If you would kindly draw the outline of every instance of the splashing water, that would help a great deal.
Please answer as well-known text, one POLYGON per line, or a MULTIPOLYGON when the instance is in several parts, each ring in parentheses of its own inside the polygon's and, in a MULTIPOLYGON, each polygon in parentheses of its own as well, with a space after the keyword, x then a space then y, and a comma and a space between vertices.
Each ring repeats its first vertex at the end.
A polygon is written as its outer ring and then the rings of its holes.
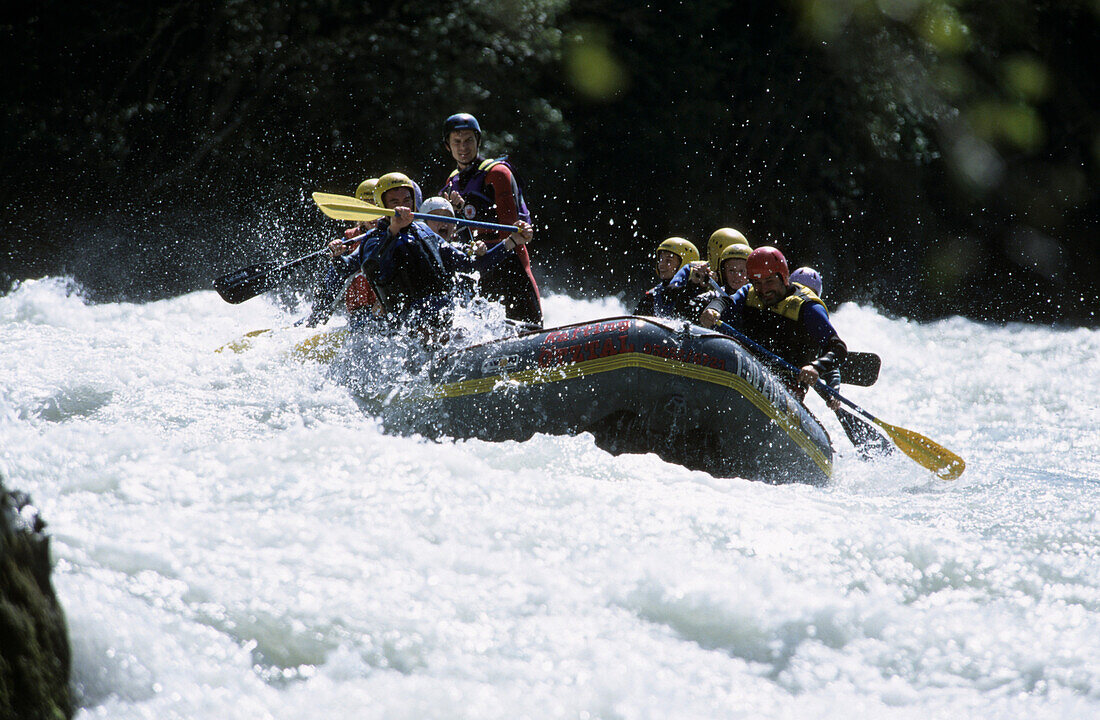
MULTIPOLYGON (((1059 718, 1100 715, 1099 407, 1100 333, 1091 330, 985 326, 956 318, 926 325, 886 318, 870 308, 844 305, 833 318, 850 347, 883 355, 882 377, 874 388, 844 388, 845 396, 887 421, 916 430, 964 456, 969 470, 953 484, 937 480, 900 454, 866 464, 852 451, 832 414, 814 396, 808 401, 831 433, 840 456, 828 487, 774 486, 692 472, 647 455, 609 456, 587 437, 536 436, 525 443, 439 442, 383 435, 323 364, 294 358, 293 346, 313 333, 262 299, 228 308, 210 291, 148 304, 86 304, 70 282, 24 282, 0 300, 0 470, 10 487, 29 491, 50 526, 57 592, 66 610, 74 653, 74 687, 82 718, 700 718, 704 717, 1059 718), (254 337, 242 353, 213 351, 257 328, 286 328, 254 337)), ((545 300, 548 325, 624 313, 616 298, 585 301, 557 295, 545 300)))

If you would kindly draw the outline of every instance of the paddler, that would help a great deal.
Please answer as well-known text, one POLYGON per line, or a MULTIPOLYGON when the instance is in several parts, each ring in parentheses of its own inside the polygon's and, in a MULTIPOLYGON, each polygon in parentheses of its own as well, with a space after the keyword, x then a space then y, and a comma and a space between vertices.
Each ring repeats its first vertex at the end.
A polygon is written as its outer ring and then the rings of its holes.
POLYGON ((704 292, 706 285, 705 263, 699 264, 699 252, 694 244, 682 237, 670 237, 659 243, 655 255, 655 269, 659 283, 644 294, 635 307, 634 314, 674 319, 691 320, 699 313, 692 302, 704 292))
MULTIPOLYGON (((339 277, 331 267, 316 292, 311 314, 303 321, 309 328, 328 322, 342 291, 350 327, 357 327, 365 324, 369 317, 379 315, 382 309, 373 290, 363 274, 358 272, 348 281, 339 277)), ((374 229, 378 219, 359 221, 344 231, 344 238, 335 240, 329 244, 343 244, 374 229)), ((377 183, 378 178, 368 178, 359 184, 354 194, 357 199, 367 202, 373 202, 373 190, 377 183)), ((359 243, 348 243, 348 251, 354 250, 359 243)))
POLYGON ((782 253, 774 247, 764 246, 751 251, 745 263, 749 282, 731 295, 720 295, 712 300, 700 315, 699 324, 712 329, 721 322, 727 323, 800 370, 796 376, 783 368, 773 368, 800 400, 804 399, 807 388, 842 363, 847 354, 847 347, 832 325, 826 307, 817 295, 804 286, 791 283, 788 265, 782 253))
POLYGON ((394 172, 381 176, 373 192, 375 204, 395 211, 394 217, 383 217, 355 250, 351 251, 342 243, 330 244, 336 275, 346 277, 360 270, 367 276, 385 312, 384 320, 391 328, 401 325, 415 329, 439 330, 448 326, 458 294, 456 285, 458 272, 480 272, 511 257, 532 238, 532 226, 521 220, 515 223, 520 228, 473 260, 431 230, 425 223, 413 220, 413 209, 416 205, 416 186, 405 174, 394 172))
MULTIPOLYGON (((729 227, 723 227, 713 232, 708 239, 707 248, 707 260, 714 275, 722 283, 722 253, 727 247, 733 244, 739 244, 751 248, 749 241, 740 231, 729 227)), ((733 290, 739 289, 736 286, 733 290)))
MULTIPOLYGON (((531 217, 513 168, 507 158, 487 159, 481 154, 481 128, 476 118, 468 113, 458 113, 446 118, 443 127, 443 146, 457 164, 439 194, 452 202, 457 213, 466 218, 518 226, 519 220, 530 225, 531 217)), ((515 252, 490 271, 483 274, 481 284, 485 297, 502 301, 508 318, 542 325, 542 313, 540 293, 532 271, 527 247, 520 245, 515 252)), ((481 240, 490 248, 508 239, 508 233, 481 229, 474 236, 468 227, 455 235, 465 235, 471 240, 481 240)))
MULTIPOLYGON (((746 267, 747 260, 752 250, 746 242, 735 241, 727 244, 718 253, 710 267, 715 268, 718 282, 722 290, 712 290, 698 297, 692 305, 698 309, 692 315, 693 320, 699 317, 701 311, 712 301, 719 297, 723 293, 731 295, 749 282, 746 267)), ((711 236, 711 247, 713 248, 714 235, 711 236)), ((715 232, 716 236, 722 230, 715 232)))
MULTIPOLYGON (((817 392, 836 415, 844 431, 861 456, 866 457, 893 452, 894 446, 873 427, 842 408, 841 402, 832 394, 815 387, 817 392)), ((789 279, 792 285, 801 286, 811 291, 820 299, 823 294, 823 281, 819 272, 808 266, 803 266, 791 272, 789 279)), ((839 392, 841 381, 841 368, 835 367, 828 372, 822 374, 821 379, 831 388, 839 392)))
MULTIPOLYGON (((421 205, 418 212, 426 214, 433 214, 452 218, 456 217, 452 204, 440 195, 427 198, 421 205)), ((434 232, 449 243, 455 235, 456 224, 440 220, 424 220, 425 224, 434 232)))

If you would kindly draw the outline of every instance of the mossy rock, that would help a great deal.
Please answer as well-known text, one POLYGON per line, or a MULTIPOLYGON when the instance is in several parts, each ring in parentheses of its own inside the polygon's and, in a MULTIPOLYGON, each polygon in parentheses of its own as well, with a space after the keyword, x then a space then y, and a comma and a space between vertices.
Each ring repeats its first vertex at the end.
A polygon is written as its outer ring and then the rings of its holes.
POLYGON ((33 513, 20 513, 30 502, 22 493, 8 493, 0 480, 0 720, 64 720, 73 716, 73 703, 69 685, 71 655, 64 615, 50 582, 49 540, 42 532, 44 525, 33 513))

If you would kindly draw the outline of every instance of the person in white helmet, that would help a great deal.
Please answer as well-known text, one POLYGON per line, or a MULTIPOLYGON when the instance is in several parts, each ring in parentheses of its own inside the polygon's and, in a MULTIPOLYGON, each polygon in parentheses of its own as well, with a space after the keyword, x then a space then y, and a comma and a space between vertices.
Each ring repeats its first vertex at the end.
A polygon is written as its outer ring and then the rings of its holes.
MULTIPOLYGON (((424 200, 419 209, 420 213, 439 215, 454 218, 455 214, 453 206, 448 200, 439 196, 433 196, 424 200)), ((424 220, 425 224, 444 240, 451 242, 455 234, 456 224, 444 221, 424 220)))
MULTIPOLYGON (((833 411, 846 434, 861 456, 866 457, 885 454, 893 451, 894 446, 874 428, 842 408, 840 401, 830 394, 815 387, 816 391, 833 411)), ((791 272, 789 280, 792 284, 797 283, 810 290, 820 299, 823 294, 823 283, 821 274, 812 267, 802 266, 791 272)), ((838 366, 821 376, 821 380, 831 388, 839 391, 842 378, 843 366, 838 366)))
POLYGON ((808 266, 802 266, 791 272, 790 281, 794 283, 799 283, 812 290, 820 298, 822 295, 823 282, 820 273, 813 268, 808 266))

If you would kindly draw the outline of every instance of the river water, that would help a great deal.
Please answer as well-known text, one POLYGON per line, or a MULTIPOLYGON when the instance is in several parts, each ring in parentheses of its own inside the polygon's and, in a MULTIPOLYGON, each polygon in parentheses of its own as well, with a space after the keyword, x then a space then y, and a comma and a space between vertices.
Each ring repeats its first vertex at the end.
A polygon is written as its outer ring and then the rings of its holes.
MULTIPOLYGON (((885 421, 922 433, 964 457, 969 467, 957 482, 938 480, 901 454, 863 463, 818 398, 808 400, 831 434, 839 454, 830 486, 774 486, 692 472, 649 455, 610 456, 587 437, 536 436, 525 443, 439 442, 383 435, 320 363, 298 361, 287 351, 310 332, 299 328, 257 338, 246 352, 214 351, 252 329, 287 326, 294 318, 263 298, 228 307, 211 291, 145 304, 88 304, 68 280, 25 281, 0 298, 0 471, 10 487, 30 492, 52 533, 56 589, 66 611, 74 654, 73 685, 81 718, 231 719, 368 718, 1085 718, 1100 717, 1100 331, 984 325, 957 318, 922 325, 850 304, 837 308, 833 320, 851 347, 883 355, 882 379, 872 388, 845 387, 846 396, 885 421)), ((548 297, 548 325, 623 313, 621 302, 548 297)))

